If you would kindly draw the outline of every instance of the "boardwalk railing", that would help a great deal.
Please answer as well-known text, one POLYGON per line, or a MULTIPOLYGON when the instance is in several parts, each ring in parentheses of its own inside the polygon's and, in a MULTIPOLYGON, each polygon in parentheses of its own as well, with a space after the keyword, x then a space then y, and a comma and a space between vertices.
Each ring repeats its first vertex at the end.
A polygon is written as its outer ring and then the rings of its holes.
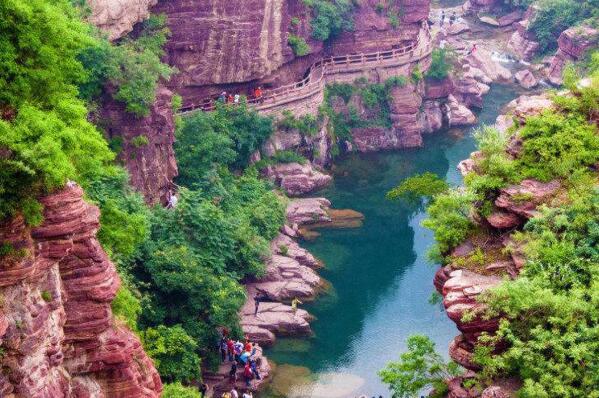
MULTIPOLYGON (((356 70, 371 69, 375 67, 387 67, 404 65, 421 59, 429 55, 432 49, 430 45, 431 38, 427 23, 423 23, 423 27, 415 43, 390 50, 341 56, 337 56, 320 59, 310 66, 308 76, 302 80, 272 89, 266 90, 260 98, 248 98, 246 102, 257 110, 265 110, 287 102, 292 98, 302 99, 316 94, 324 89, 325 83, 325 76, 356 70)), ((179 114, 188 114, 197 110, 210 111, 215 109, 218 97, 209 97, 195 104, 180 109, 179 114)))

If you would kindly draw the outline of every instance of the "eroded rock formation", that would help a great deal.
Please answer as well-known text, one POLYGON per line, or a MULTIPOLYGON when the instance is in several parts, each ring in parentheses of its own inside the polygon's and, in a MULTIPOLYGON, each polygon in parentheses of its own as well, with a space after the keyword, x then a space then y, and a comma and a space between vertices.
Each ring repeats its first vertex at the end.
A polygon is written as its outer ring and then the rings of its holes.
POLYGON ((262 172, 264 176, 272 181, 279 186, 290 196, 298 196, 324 187, 330 183, 333 178, 329 175, 325 174, 313 166, 311 162, 306 162, 305 164, 295 163, 286 163, 271 165, 267 166, 262 172))
POLYGON ((141 22, 148 18, 150 14, 150 8, 156 4, 158 0, 88 0, 87 3, 91 10, 90 22, 107 33, 110 40, 118 39, 131 31, 136 23, 141 22))
POLYGON ((593 28, 584 26, 570 28, 561 33, 558 39, 558 50, 551 60, 547 73, 548 78, 552 84, 559 85, 563 83, 563 72, 568 63, 580 61, 588 50, 599 42, 599 31, 593 28))
POLYGON ((0 294, 2 311, 0 315, 0 341, 3 349, 2 364, 3 370, 0 374, 0 397, 159 397, 162 388, 159 376, 152 362, 144 352, 138 338, 112 315, 111 303, 121 283, 116 270, 95 237, 99 226, 99 209, 84 202, 81 188, 71 184, 62 191, 40 199, 44 209, 44 221, 39 227, 29 228, 20 216, 0 226, 0 241, 11 245, 18 253, 3 259, 0 271, 0 294))
POLYGON ((106 100, 101 111, 102 117, 97 123, 102 127, 110 139, 120 140, 122 148, 119 157, 129 172, 131 185, 143 194, 148 204, 166 203, 168 199, 168 192, 172 185, 172 181, 178 172, 173 146, 175 125, 171 101, 173 93, 163 86, 158 86, 155 103, 151 106, 148 116, 139 117, 126 111, 123 103, 110 99, 106 100))

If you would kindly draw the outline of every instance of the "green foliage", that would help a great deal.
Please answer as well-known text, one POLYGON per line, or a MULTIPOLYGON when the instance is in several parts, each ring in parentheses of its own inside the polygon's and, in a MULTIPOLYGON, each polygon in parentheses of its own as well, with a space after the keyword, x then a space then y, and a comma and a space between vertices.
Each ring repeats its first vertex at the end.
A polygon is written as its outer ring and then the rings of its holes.
POLYGON ((522 153, 517 160, 516 165, 522 175, 546 181, 556 177, 568 178, 575 171, 595 163, 599 160, 599 139, 596 126, 588 123, 585 116, 571 113, 563 114, 547 111, 539 116, 529 117, 524 128, 520 131, 519 135, 524 141, 522 153))
POLYGON ((536 10, 533 18, 528 28, 528 30, 534 33, 540 45, 539 49, 541 53, 549 52, 557 47, 557 39, 560 33, 568 28, 575 26, 592 17, 596 19, 599 15, 598 9, 599 3, 597 0, 538 0, 536 3, 536 10))
POLYGON ((78 13, 67 0, 33 0, 24 2, 17 0, 5 0, 0 6, 0 52, 2 56, 0 60, 0 113, 13 113, 23 105, 45 111, 52 109, 56 101, 73 99, 77 92, 76 85, 84 79, 85 73, 81 64, 76 58, 79 53, 92 42, 88 29, 78 18, 78 13))
POLYGON ((148 145, 149 141, 147 137, 144 135, 140 135, 135 137, 129 142, 136 148, 138 148, 142 146, 148 145))
POLYGON ((43 290, 40 295, 41 295, 41 297, 45 302, 49 302, 52 301, 52 294, 48 291, 47 290, 43 290))
POLYGON ((431 65, 426 73, 426 77, 430 79, 437 80, 442 80, 446 78, 449 74, 452 69, 451 59, 451 55, 447 49, 436 48, 433 49, 431 57, 432 57, 431 65))
POLYGON ((311 49, 310 47, 304 38, 291 33, 288 33, 288 43, 291 48, 296 56, 303 56, 309 54, 311 49))
POLYGON ((398 13, 391 11, 389 11, 387 15, 390 26, 394 29, 398 29, 400 25, 400 17, 398 13))
POLYGON ((277 163, 295 163, 306 164, 306 158, 295 152, 291 150, 285 150, 283 151, 278 151, 272 156, 272 160, 277 163))
POLYGON ((428 337, 421 335, 413 335, 408 338, 407 345, 408 351, 400 355, 400 361, 388 363, 385 369, 379 371, 379 376, 384 383, 388 384, 394 398, 418 398, 422 389, 434 387, 435 394, 430 397, 444 397, 447 392, 446 380, 458 374, 459 369, 458 365, 452 362, 446 363, 441 356, 435 350, 435 345, 428 337))
POLYGON ((160 61, 169 32, 165 25, 165 17, 154 15, 142 23, 142 27, 138 35, 124 38, 117 45, 113 45, 104 39, 98 39, 95 45, 89 47, 79 56, 88 71, 88 78, 81 88, 81 97, 90 100, 99 95, 106 81, 117 90, 114 95, 115 99, 125 103, 127 111, 140 116, 146 116, 155 100, 156 89, 159 79, 168 79, 174 70, 160 61))
POLYGON ((142 334, 142 339, 145 351, 153 359, 162 379, 168 382, 188 382, 199 377, 200 371, 200 359, 196 352, 198 347, 196 341, 188 335, 184 329, 178 325, 170 327, 161 325, 155 328, 148 328, 142 334))
POLYGON ((113 315, 125 323, 132 331, 138 331, 138 319, 142 310, 140 301, 126 284, 123 284, 119 289, 111 304, 113 315))
POLYGON ((202 355, 211 364, 215 359, 214 352, 206 350, 212 347, 217 335, 217 327, 225 326, 232 330, 238 330, 238 311, 245 299, 244 290, 238 282, 245 277, 259 275, 264 271, 264 259, 268 253, 270 240, 276 235, 284 220, 284 205, 266 182, 259 179, 256 171, 251 169, 239 178, 221 170, 221 175, 213 174, 197 184, 197 190, 193 191, 181 188, 179 192, 180 199, 176 209, 155 208, 152 217, 151 236, 144 243, 132 272, 143 296, 143 310, 140 322, 142 328, 179 324, 200 344, 202 355))
POLYGON ((330 98, 335 97, 339 97, 343 99, 346 104, 350 99, 354 91, 354 87, 350 84, 346 83, 334 83, 326 86, 326 95, 330 98))
POLYGON ((183 119, 176 132, 177 140, 174 147, 179 166, 179 183, 186 186, 190 186, 198 183, 219 166, 227 166, 233 168, 243 168, 247 166, 251 154, 260 147, 265 140, 274 132, 272 119, 260 115, 254 110, 249 109, 244 103, 234 107, 223 105, 218 106, 214 112, 198 112, 183 119))
POLYGON ((318 133, 318 120, 316 116, 308 114, 298 118, 295 117, 292 112, 288 110, 284 110, 282 113, 282 118, 277 121, 277 128, 282 129, 288 131, 296 129, 303 134, 312 136, 318 133))
POLYGON ((200 398, 201 396, 199 392, 195 388, 191 387, 187 387, 177 382, 178 383, 173 383, 165 384, 163 390, 161 397, 164 398, 200 398))
POLYGON ((424 76, 422 72, 417 65, 413 70, 411 74, 411 80, 415 83, 417 84, 418 83, 422 80, 424 76))
POLYGON ((290 21, 291 25, 295 27, 299 26, 301 21, 300 20, 298 17, 292 17, 290 21))
POLYGON ((472 196, 464 193, 458 190, 451 189, 434 197, 428 208, 428 212, 429 218, 422 222, 423 226, 432 230, 434 234, 437 248, 440 253, 446 253, 455 247, 465 239, 473 229, 473 224, 470 218, 472 196))
POLYGON ((350 0, 303 0, 304 4, 312 9, 313 17, 311 21, 312 37, 321 41, 325 41, 338 35, 344 31, 352 31, 354 28, 354 22, 352 13, 354 8, 354 3, 350 0))
POLYGON ((89 183, 86 190, 87 196, 101 208, 100 222, 101 226, 98 237, 104 249, 117 264, 120 271, 125 271, 121 266, 130 260, 136 251, 149 235, 150 223, 150 213, 140 194, 134 192, 128 183, 128 174, 121 168, 113 170, 112 174, 107 174, 89 183))
POLYGON ((386 197, 392 200, 401 198, 414 200, 423 197, 432 197, 447 191, 449 187, 447 183, 435 174, 430 172, 425 172, 425 173, 407 178, 398 186, 387 192, 386 197))
POLYGON ((385 81, 385 87, 388 91, 389 90, 394 87, 405 87, 408 82, 407 78, 404 76, 394 76, 392 77, 391 77, 385 81))
POLYGON ((172 97, 171 101, 171 105, 173 113, 177 113, 180 109, 182 107, 183 101, 182 97, 180 95, 176 94, 172 97))

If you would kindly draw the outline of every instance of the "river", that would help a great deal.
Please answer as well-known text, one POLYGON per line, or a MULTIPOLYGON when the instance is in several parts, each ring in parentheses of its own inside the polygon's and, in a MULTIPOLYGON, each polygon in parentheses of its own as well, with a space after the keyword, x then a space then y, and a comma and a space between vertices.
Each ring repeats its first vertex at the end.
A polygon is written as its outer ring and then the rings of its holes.
MULTIPOLYGON (((306 339, 282 338, 266 354, 278 365, 270 388, 263 397, 292 397, 335 398, 355 397, 361 395, 390 397, 387 387, 380 382, 376 372, 405 351, 406 338, 413 334, 425 334, 434 341, 439 352, 447 356, 448 344, 458 332, 453 323, 445 316, 441 304, 432 305, 428 302, 434 290, 432 279, 437 266, 428 261, 426 253, 433 241, 432 233, 419 225, 425 214, 423 205, 387 201, 384 194, 406 178, 429 170, 441 176, 452 185, 459 185, 462 180, 455 166, 475 149, 471 128, 446 130, 427 137, 423 148, 370 154, 352 154, 337 160, 334 170, 334 183, 317 195, 329 198, 335 208, 352 208, 365 214, 364 226, 356 229, 320 229, 321 236, 312 241, 306 241, 301 244, 323 261, 326 267, 319 272, 331 284, 331 288, 312 303, 302 306, 317 318, 312 324, 314 336, 306 339)), ((479 124, 492 124, 503 106, 520 94, 514 86, 494 85, 485 99, 484 109, 478 114, 479 124)))

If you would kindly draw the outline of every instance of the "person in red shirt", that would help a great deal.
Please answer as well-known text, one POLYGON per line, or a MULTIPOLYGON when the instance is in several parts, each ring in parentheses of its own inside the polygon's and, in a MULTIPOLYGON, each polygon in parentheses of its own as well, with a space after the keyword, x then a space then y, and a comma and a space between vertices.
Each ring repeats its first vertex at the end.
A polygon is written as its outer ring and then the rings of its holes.
POLYGON ((234 344, 233 340, 229 338, 227 341, 227 349, 229 362, 233 362, 234 360, 234 352, 235 354, 234 344))
POLYGON ((258 99, 258 102, 262 102, 262 91, 261 87, 257 87, 254 91, 254 96, 257 101, 258 99))
POLYGON ((249 387, 251 386, 251 381, 253 377, 253 373, 250 365, 248 360, 248 363, 245 365, 243 374, 246 382, 246 386, 249 387))
POLYGON ((247 339, 246 339, 244 347, 244 351, 251 352, 252 348, 252 346, 249 340, 247 339))

